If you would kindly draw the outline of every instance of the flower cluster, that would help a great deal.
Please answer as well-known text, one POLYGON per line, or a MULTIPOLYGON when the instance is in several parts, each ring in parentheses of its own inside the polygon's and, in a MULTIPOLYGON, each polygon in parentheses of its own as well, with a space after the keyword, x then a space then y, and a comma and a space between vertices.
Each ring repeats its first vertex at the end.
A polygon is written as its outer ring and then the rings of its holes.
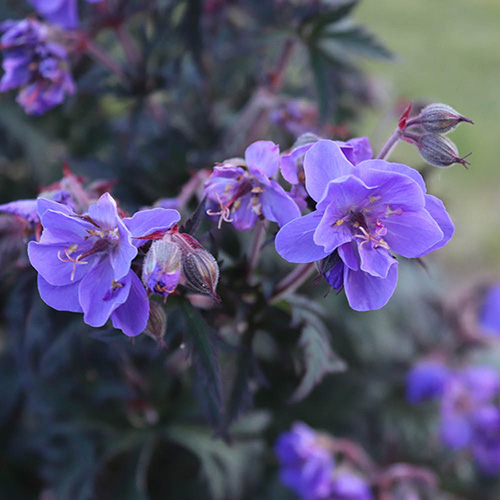
MULTIPOLYGON (((49 22, 67 29, 73 29, 77 27, 79 23, 78 16, 78 4, 77 0, 29 0, 38 13, 49 22)), ((103 0, 85 0, 90 3, 98 3, 103 0)))
MULTIPOLYGON (((368 152, 363 144, 358 157, 350 160, 335 141, 320 140, 306 151, 303 163, 306 191, 316 203, 316 209, 307 215, 293 220, 281 228, 276 238, 276 249, 281 256, 290 262, 298 263, 323 262, 320 268, 329 284, 337 290, 344 288, 350 305, 353 309, 362 311, 382 308, 393 294, 397 281, 397 262, 392 253, 409 258, 420 257, 440 248, 449 241, 454 231, 454 227, 441 201, 426 193, 425 182, 418 172, 404 165, 380 160, 363 159, 368 152)), ((354 147, 348 150, 352 155, 357 151, 354 147)))
POLYGON ((103 326, 110 317, 114 326, 130 336, 137 335, 145 329, 149 313, 149 305, 146 292, 139 278, 131 268, 132 261, 137 255, 139 247, 159 233, 169 229, 181 218, 177 211, 158 208, 137 213, 131 218, 121 218, 115 200, 106 192, 82 215, 76 213, 68 206, 42 198, 38 198, 38 212, 43 228, 39 242, 31 241, 28 246, 28 253, 31 264, 38 272, 38 286, 41 297, 48 305, 58 310, 84 313, 84 322, 95 327, 103 326))
POLYGON ((442 442, 454 450, 469 449, 481 471, 486 474, 496 474, 500 472, 500 408, 497 399, 500 394, 500 376, 494 369, 482 366, 471 366, 456 370, 452 370, 445 365, 436 361, 424 361, 415 366, 407 375, 407 399, 414 404, 430 399, 440 400, 441 416, 440 433, 442 442))
POLYGON ((219 217, 219 226, 223 221, 230 222, 238 231, 250 231, 254 226, 258 218, 264 217, 282 226, 300 215, 300 210, 293 199, 273 178, 278 171, 280 164, 279 147, 270 141, 258 141, 247 148, 245 152, 245 160, 237 158, 228 160, 221 165, 215 167, 205 186, 205 194, 207 198, 207 212, 210 216, 219 217))
POLYGON ((298 494, 301 499, 314 500, 326 499, 331 500, 370 500, 374 498, 369 485, 364 477, 350 468, 344 466, 336 467, 332 450, 327 446, 331 438, 318 433, 303 423, 295 423, 290 432, 286 432, 280 435, 275 446, 275 452, 280 462, 280 478, 283 484, 298 494))
POLYGON ((5 73, 0 81, 0 93, 17 88, 21 89, 16 99, 28 114, 40 115, 57 105, 62 103, 67 96, 75 93, 75 85, 69 69, 66 49, 59 43, 54 40, 57 34, 55 29, 48 25, 29 18, 19 21, 6 21, 0 25, 0 31, 2 35, 0 41, 3 54, 3 61, 2 66, 5 73))

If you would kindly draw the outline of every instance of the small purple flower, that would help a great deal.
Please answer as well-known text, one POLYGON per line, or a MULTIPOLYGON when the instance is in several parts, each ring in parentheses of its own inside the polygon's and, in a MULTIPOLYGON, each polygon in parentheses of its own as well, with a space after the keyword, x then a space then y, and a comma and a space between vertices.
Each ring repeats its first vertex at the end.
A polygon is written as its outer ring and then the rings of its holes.
POLYGON ((63 46, 51 40, 54 34, 52 27, 32 19, 26 19, 19 21, 6 21, 0 25, 1 38, 0 43, 3 53, 2 67, 5 72, 0 81, 0 92, 5 92, 17 88, 21 89, 16 100, 28 114, 40 115, 57 105, 62 103, 67 95, 73 94, 75 90, 75 85, 69 69, 66 50, 63 46))
POLYGON ((374 500, 369 484, 361 477, 350 472, 338 470, 335 479, 332 484, 331 491, 327 499, 336 500, 374 500))
MULTIPOLYGON (((75 29, 79 23, 78 17, 77 0, 29 0, 33 6, 41 16, 51 23, 62 27, 66 29, 75 29)), ((85 0, 90 3, 97 3, 103 0, 85 0)))
POLYGON ((280 478, 283 484, 293 490, 303 499, 318 500, 322 498, 327 498, 331 489, 334 467, 333 456, 321 445, 316 432, 303 423, 295 423, 290 432, 283 433, 278 437, 275 447, 275 452, 280 462, 280 478))
POLYGON ((454 231, 454 227, 441 201, 426 193, 425 183, 419 173, 407 166, 380 160, 365 160, 355 166, 349 161, 335 142, 321 139, 306 153, 304 161, 305 185, 307 192, 317 203, 315 212, 293 220, 280 229, 275 242, 277 251, 287 261, 297 263, 317 262, 334 254, 333 267, 324 275, 328 282, 337 289, 344 287, 350 306, 356 310, 363 311, 382 308, 393 294, 397 283, 397 262, 392 253, 408 258, 417 258, 442 247, 448 242, 454 231))
POLYGON ((145 258, 143 266, 143 282, 150 292, 158 294, 166 297, 175 291, 180 278, 182 254, 180 248, 169 237, 153 242, 145 258))
POLYGON ((277 171, 280 163, 279 150, 278 146, 269 141, 258 141, 249 146, 245 152, 245 160, 235 159, 226 161, 223 165, 214 167, 213 172, 205 185, 205 194, 207 198, 207 213, 212 216, 219 216, 219 225, 222 221, 231 222, 234 228, 240 231, 250 231, 259 217, 264 217, 282 226, 300 215, 299 209, 291 197, 278 183, 271 179, 277 171))
POLYGON ((418 403, 424 400, 432 399, 441 397, 445 389, 446 383, 451 375, 449 368, 441 363, 433 361, 424 361, 413 367, 408 373, 406 377, 406 399, 413 404, 418 403))
POLYGON ((167 230, 181 218, 177 211, 157 208, 136 213, 132 218, 121 219, 118 213, 116 201, 106 192, 95 204, 90 206, 87 215, 76 215, 71 208, 43 198, 38 199, 38 212, 44 229, 39 242, 30 242, 28 249, 29 260, 38 273, 38 286, 41 297, 50 306, 57 310, 84 312, 84 321, 91 326, 101 327, 110 317, 114 326, 130 336, 137 335, 145 329, 148 318, 149 306, 145 290, 139 278, 131 269, 131 263, 137 254, 137 249, 154 233, 167 230))
POLYGON ((495 475, 500 473, 500 409, 493 406, 487 406, 475 412, 472 421, 473 434, 472 445, 472 451, 475 461, 482 472, 487 475, 495 475))
POLYGON ((479 316, 479 325, 487 334, 500 335, 500 284, 497 284, 488 290, 483 300, 479 316))
POLYGON ((441 405, 441 438, 450 448, 461 449, 471 444, 473 435, 473 417, 476 412, 491 404, 492 399, 500 392, 500 379, 497 372, 493 368, 478 366, 473 366, 455 373, 446 384, 446 389, 443 394, 441 405))

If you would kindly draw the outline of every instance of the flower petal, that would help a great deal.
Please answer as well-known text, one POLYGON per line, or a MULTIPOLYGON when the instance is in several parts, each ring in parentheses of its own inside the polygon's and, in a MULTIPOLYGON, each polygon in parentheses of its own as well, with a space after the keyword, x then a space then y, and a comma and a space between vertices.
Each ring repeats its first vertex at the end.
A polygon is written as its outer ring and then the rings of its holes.
POLYGON ((281 156, 281 162, 280 167, 283 178, 291 184, 294 185, 299 183, 298 174, 298 162, 300 158, 304 156, 307 151, 314 145, 314 143, 310 143, 298 147, 294 149, 289 153, 281 156))
POLYGON ((368 160, 363 161, 357 165, 360 173, 360 177, 363 178, 365 172, 369 170, 381 170, 383 171, 399 173, 408 177, 415 181, 420 187, 425 194, 426 188, 424 180, 421 174, 415 169, 403 164, 393 163, 378 159, 368 160))
POLYGON ((301 213, 296 203, 284 190, 279 184, 272 180, 270 187, 264 188, 264 192, 260 194, 260 199, 262 206, 262 213, 267 219, 277 223, 281 227, 293 219, 300 217, 301 213))
POLYGON ((392 251, 404 257, 413 258, 427 254, 435 245, 443 239, 444 235, 436 222, 424 208, 416 212, 404 212, 400 214, 393 214, 382 221, 388 233, 383 237, 392 251))
MULTIPOLYGON (((442 201, 434 196, 426 194, 425 197, 426 204, 425 209, 437 223, 444 235, 442 239, 423 253, 427 254, 443 247, 449 242, 453 235, 455 228, 453 223, 446 210, 442 201)), ((419 258, 421 255, 417 255, 419 258)))
POLYGON ((396 287, 398 274, 396 260, 390 268, 386 278, 376 277, 362 271, 353 271, 346 266, 344 270, 344 285, 345 291, 349 304, 354 310, 361 311, 376 310, 381 308, 386 305, 393 293, 396 287))
POLYGON ((114 230, 116 227, 119 216, 116 202, 109 193, 104 193, 99 199, 96 204, 91 205, 89 208, 88 213, 91 219, 103 229, 114 230))
POLYGON ((277 233, 275 243, 277 252, 287 261, 295 263, 305 263, 314 262, 323 259, 329 255, 322 246, 315 244, 313 238, 314 233, 322 217, 322 213, 313 212, 305 216, 300 217, 289 222, 277 233))
POLYGON ((156 208, 149 210, 145 210, 138 212, 131 218, 127 218, 123 219, 123 222, 130 232, 132 236, 132 241, 135 246, 138 247, 145 243, 148 239, 140 239, 158 231, 165 231, 169 229, 180 220, 180 215, 178 211, 171 209, 156 208))
POLYGON ((27 199, 25 200, 19 200, 4 204, 0 205, 0 212, 9 213, 21 217, 29 222, 38 222, 39 218, 37 212, 37 201, 32 199, 27 199))
POLYGON ((340 211, 333 201, 327 208, 313 236, 314 243, 323 247, 326 253, 331 253, 338 247, 352 240, 353 238, 352 232, 350 226, 342 222, 342 216, 344 215, 344 211, 340 211), (336 223, 340 221, 340 225, 336 223))
POLYGON ((33 241, 28 244, 28 254, 31 264, 48 283, 55 286, 63 286, 78 282, 88 273, 96 256, 92 255, 84 260, 87 264, 82 263, 76 264, 61 260, 66 258, 64 250, 59 243, 54 245, 38 243, 33 241))
POLYGON ((40 218, 42 217, 46 210, 51 210, 64 213, 68 215, 74 215, 74 212, 71 207, 42 197, 36 199, 37 205, 37 211, 40 218))
POLYGON ((109 256, 114 272, 114 279, 118 280, 127 275, 130 270, 132 261, 136 256, 138 252, 136 247, 131 243, 131 236, 129 231, 124 224, 122 220, 118 219, 117 221, 117 225, 119 236, 118 245, 113 248, 109 256))
POLYGON ((355 170, 352 164, 348 161, 338 145, 334 141, 326 140, 319 140, 306 154, 304 160, 304 168, 306 180, 306 189, 311 197, 316 201, 320 201, 329 182, 341 176, 346 175, 353 174, 355 170))
POLYGON ((262 172, 268 177, 272 177, 278 169, 280 164, 279 146, 270 141, 257 141, 248 147, 245 152, 245 159, 251 173, 255 170, 262 172))
POLYGON ((38 277, 38 290, 43 301, 51 307, 59 311, 67 311, 79 313, 84 312, 80 305, 78 291, 80 282, 75 282, 65 286, 54 286, 50 284, 39 274, 38 277))
POLYGON ((370 241, 365 244, 358 244, 358 250, 360 261, 360 269, 365 272, 373 276, 381 278, 386 278, 389 271, 395 260, 389 252, 388 250, 382 247, 374 247, 370 241))
POLYGON ((147 297, 146 292, 142 283, 135 273, 131 270, 130 275, 130 281, 131 285, 129 294, 126 302, 115 310, 111 315, 112 322, 114 327, 122 330, 124 334, 131 336, 135 336, 143 332, 146 327, 149 315, 149 303, 147 297))
POLYGON ((131 284, 130 273, 118 283, 114 281, 114 271, 106 260, 95 265, 82 281, 79 290, 79 300, 84 312, 84 321, 91 326, 98 327, 103 326, 115 310, 126 301, 130 290, 131 284))
POLYGON ((347 267, 354 271, 358 271, 360 268, 360 259, 358 251, 358 244, 354 241, 340 246, 337 250, 341 259, 347 267))
POLYGON ((497 285, 490 288, 487 292, 483 300, 479 318, 481 327, 486 330, 486 332, 491 334, 500 335, 500 285, 497 285))
POLYGON ((232 224, 235 229, 239 231, 250 231, 254 226, 258 217, 257 213, 254 211, 255 203, 259 203, 257 196, 251 193, 248 193, 237 200, 234 206, 238 203, 237 207, 231 214, 232 224))
POLYGON ((41 220, 44 229, 39 243, 48 244, 60 243, 66 246, 77 244, 80 246, 85 244, 85 240, 89 235, 88 231, 95 229, 95 226, 77 216, 72 216, 59 211, 48 209, 43 214, 41 220))

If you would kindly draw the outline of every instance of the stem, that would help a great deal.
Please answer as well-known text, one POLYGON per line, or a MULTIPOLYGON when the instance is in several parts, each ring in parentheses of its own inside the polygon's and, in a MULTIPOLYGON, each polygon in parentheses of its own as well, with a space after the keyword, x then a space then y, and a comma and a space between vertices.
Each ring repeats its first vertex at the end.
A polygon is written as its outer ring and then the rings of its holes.
POLYGON ((249 282, 257 266, 266 234, 268 225, 268 221, 259 219, 254 230, 253 237, 248 255, 247 280, 249 282))
POLYGON ((287 39, 284 44, 275 70, 272 74, 272 89, 276 94, 280 91, 283 84, 284 78, 285 73, 292 56, 295 45, 295 41, 292 39, 287 39))
POLYGON ((126 27, 121 23, 115 30, 118 38, 123 48, 126 57, 128 62, 132 67, 137 68, 141 60, 141 55, 135 43, 126 27))
POLYGON ((401 131, 397 127, 383 146, 380 151, 376 157, 376 159, 387 159, 390 155, 397 144, 401 139, 401 131))
POLYGON ((275 303, 285 295, 293 292, 299 288, 315 271, 315 263, 306 263, 298 266, 277 284, 273 293, 270 299, 270 304, 275 303))
POLYGON ((88 54, 95 60, 105 67, 112 73, 116 75, 124 85, 128 87, 129 83, 128 79, 123 69, 120 64, 100 47, 91 40, 87 40, 85 44, 85 48, 88 54))

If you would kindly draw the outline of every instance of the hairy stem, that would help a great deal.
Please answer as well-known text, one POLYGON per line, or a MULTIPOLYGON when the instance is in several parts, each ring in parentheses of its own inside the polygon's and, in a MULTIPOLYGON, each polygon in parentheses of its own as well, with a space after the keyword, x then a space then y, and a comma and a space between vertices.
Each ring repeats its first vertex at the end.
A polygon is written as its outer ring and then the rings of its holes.
POLYGON ((275 303, 284 296, 295 291, 315 272, 315 263, 305 263, 298 266, 277 284, 273 293, 270 299, 270 303, 275 303))
POLYGON ((257 220, 256 227, 255 227, 251 244, 248 254, 247 281, 250 281, 258 263, 262 249, 266 234, 268 225, 268 220, 257 220))
POLYGON ((124 85, 128 87, 129 81, 121 65, 117 61, 91 40, 87 40, 85 44, 85 49, 89 55, 103 66, 107 68, 110 72, 116 75, 124 85))
POLYGON ((376 157, 376 159, 387 159, 390 155, 397 144, 401 139, 401 131, 397 127, 383 146, 380 151, 376 157))
POLYGON ((116 28, 116 33, 119 40, 121 44, 126 57, 128 62, 133 68, 137 68, 141 60, 141 55, 135 43, 125 25, 121 24, 116 28))

